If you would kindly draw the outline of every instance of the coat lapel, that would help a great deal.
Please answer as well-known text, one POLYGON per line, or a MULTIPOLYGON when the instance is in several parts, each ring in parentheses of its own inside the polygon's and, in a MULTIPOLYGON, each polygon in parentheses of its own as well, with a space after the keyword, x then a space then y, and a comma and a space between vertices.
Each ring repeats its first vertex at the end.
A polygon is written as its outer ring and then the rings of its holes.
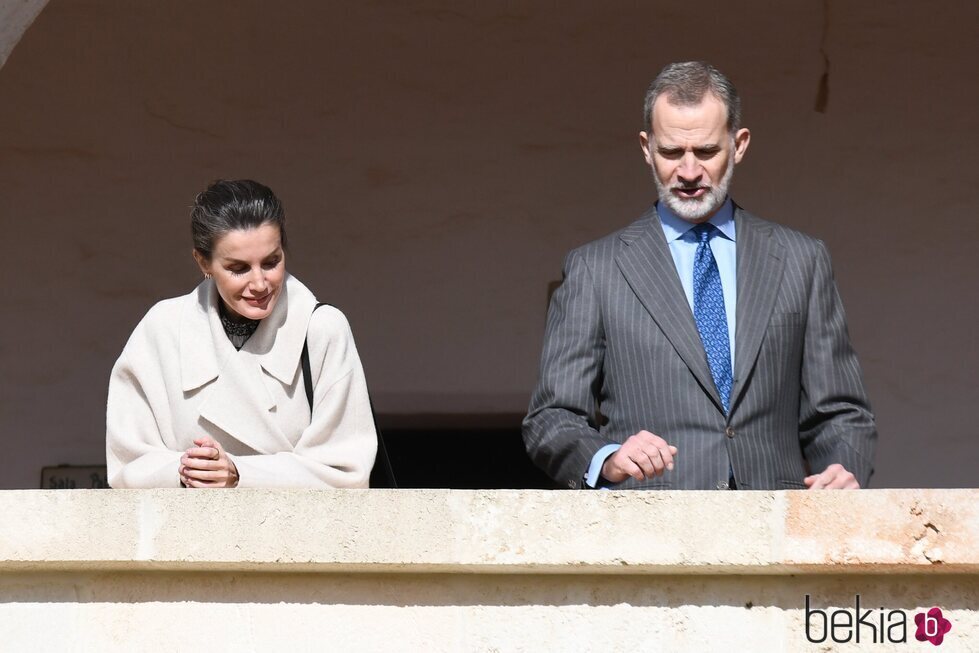
POLYGON ((737 269, 736 348, 734 378, 730 403, 733 410, 746 385, 750 373, 756 361, 781 283, 784 267, 784 247, 774 239, 772 225, 757 218, 737 207, 735 215, 737 240, 737 269))
MULTIPOLYGON (((240 352, 236 351, 224 332, 217 309, 218 296, 212 280, 199 285, 195 300, 183 313, 180 334, 181 376, 184 393, 204 386, 199 411, 200 416, 260 454, 292 449, 292 444, 285 436, 274 419, 275 401, 266 384, 266 371, 288 385, 294 382, 308 318, 295 325, 286 319, 291 309, 301 311, 302 307, 290 307, 289 277, 274 310, 262 323, 240 352), (295 353, 291 371, 286 371, 287 361, 295 353)), ((293 294, 313 296, 297 282, 301 290, 293 294)))
POLYGON ((654 208, 647 212, 641 220, 627 228, 620 234, 620 238, 626 245, 617 256, 616 262, 627 282, 639 300, 719 409, 723 410, 707 361, 705 352, 658 217, 654 208))
POLYGON ((182 309, 179 334, 181 386, 184 393, 193 391, 218 377, 223 361, 228 351, 215 341, 212 335, 209 318, 210 306, 216 301, 217 293, 212 280, 205 280, 199 285, 182 309))
POLYGON ((241 351, 249 356, 254 357, 263 370, 286 385, 291 385, 296 379, 301 354, 312 312, 317 303, 314 295, 297 280, 290 276, 285 283, 279 302, 286 310, 278 311, 279 305, 260 325, 253 336, 247 341, 241 351))
POLYGON ((263 372, 254 360, 239 356, 229 356, 216 381, 204 390, 206 394, 199 408, 201 417, 210 422, 231 436, 259 453, 268 453, 291 450, 292 446, 272 418, 275 403, 261 377, 263 372))

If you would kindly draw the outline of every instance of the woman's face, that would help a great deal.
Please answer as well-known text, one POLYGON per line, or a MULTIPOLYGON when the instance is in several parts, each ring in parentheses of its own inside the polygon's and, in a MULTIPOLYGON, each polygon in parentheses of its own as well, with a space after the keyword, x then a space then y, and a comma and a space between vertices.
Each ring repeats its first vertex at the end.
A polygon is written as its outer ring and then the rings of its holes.
POLYGON ((231 314, 254 320, 263 319, 271 313, 279 297, 285 275, 285 254, 281 245, 280 229, 277 225, 265 224, 257 228, 245 230, 233 230, 220 237, 215 244, 210 261, 194 249, 194 255, 203 273, 212 275, 220 297, 231 314))

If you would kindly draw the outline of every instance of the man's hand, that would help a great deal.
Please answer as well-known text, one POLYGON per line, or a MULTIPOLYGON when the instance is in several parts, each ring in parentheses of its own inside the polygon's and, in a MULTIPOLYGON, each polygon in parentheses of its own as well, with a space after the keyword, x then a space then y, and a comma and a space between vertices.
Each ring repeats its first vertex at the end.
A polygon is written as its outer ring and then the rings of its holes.
POLYGON ((839 463, 829 465, 822 473, 808 476, 803 479, 809 490, 830 489, 859 489, 860 485, 853 474, 847 470, 839 463))
POLYGON ((601 476, 611 483, 619 483, 630 477, 640 481, 664 474, 668 470, 672 470, 674 466, 673 458, 677 452, 676 447, 668 444, 663 438, 644 430, 629 437, 618 450, 606 459, 602 467, 601 476))
POLYGON ((196 447, 189 448, 181 458, 179 472, 182 483, 188 487, 201 488, 216 488, 235 487, 238 482, 238 473, 236 467, 219 443, 207 437, 195 439, 196 447))

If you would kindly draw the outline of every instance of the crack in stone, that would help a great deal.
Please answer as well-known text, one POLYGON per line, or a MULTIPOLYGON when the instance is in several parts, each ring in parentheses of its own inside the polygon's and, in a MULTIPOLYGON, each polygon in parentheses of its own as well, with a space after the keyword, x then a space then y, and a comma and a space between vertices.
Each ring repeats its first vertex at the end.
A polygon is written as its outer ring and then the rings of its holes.
POLYGON ((823 9, 823 21, 820 46, 819 50, 823 65, 822 73, 817 88, 817 92, 815 102, 815 111, 824 114, 827 112, 829 98, 830 74, 830 60, 828 52, 828 46, 830 23, 830 0, 823 0, 822 11, 823 9))
POLYGON ((163 122, 169 126, 175 129, 209 137, 217 140, 221 140, 221 136, 215 133, 199 127, 183 124, 175 120, 160 112, 154 110, 149 103, 144 101, 143 104, 144 109, 149 116, 163 122))
MULTIPOLYGON (((943 553, 941 547, 929 539, 933 534, 941 539, 941 529, 930 519, 924 516, 922 525, 920 531, 912 536, 916 543, 912 550, 918 553, 929 562, 936 565, 945 563, 942 559, 943 553)), ((920 517, 925 513, 916 500, 912 505, 910 509, 911 514, 916 517, 920 517)))
POLYGON ((940 529, 936 526, 930 521, 928 521, 922 526, 922 531, 914 536, 915 541, 919 541, 927 537, 932 533, 937 534, 941 533, 940 529))
POLYGON ((923 552, 924 558, 933 564, 938 565, 945 563, 940 557, 941 553, 940 549, 935 556, 936 557, 932 557, 927 550, 923 552))

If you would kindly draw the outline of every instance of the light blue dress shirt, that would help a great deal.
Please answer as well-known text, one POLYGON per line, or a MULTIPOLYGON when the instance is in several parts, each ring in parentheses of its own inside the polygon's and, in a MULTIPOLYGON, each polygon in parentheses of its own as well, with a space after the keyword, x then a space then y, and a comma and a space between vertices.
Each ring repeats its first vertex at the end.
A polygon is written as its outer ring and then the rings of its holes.
MULTIPOLYGON (((734 367, 737 286, 736 236, 733 201, 729 198, 708 222, 714 225, 720 232, 710 239, 710 246, 718 267, 724 296, 725 310, 728 327, 732 371, 734 367)), ((692 314, 693 310, 693 278, 694 260, 697 247, 697 238, 691 231, 695 225, 677 216, 662 202, 657 202, 657 210, 667 242, 692 314)), ((604 461, 621 446, 617 444, 610 444, 599 449, 593 457, 584 481, 588 487, 596 487, 604 461)))

